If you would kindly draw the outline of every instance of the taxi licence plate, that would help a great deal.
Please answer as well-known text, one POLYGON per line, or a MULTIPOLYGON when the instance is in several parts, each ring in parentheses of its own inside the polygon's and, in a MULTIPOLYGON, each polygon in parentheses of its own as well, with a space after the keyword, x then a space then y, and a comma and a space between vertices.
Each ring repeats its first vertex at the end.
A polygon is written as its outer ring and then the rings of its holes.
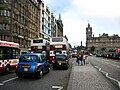
POLYGON ((28 68, 24 68, 24 71, 28 71, 28 68))
POLYGON ((61 65, 61 63, 58 64, 61 65))

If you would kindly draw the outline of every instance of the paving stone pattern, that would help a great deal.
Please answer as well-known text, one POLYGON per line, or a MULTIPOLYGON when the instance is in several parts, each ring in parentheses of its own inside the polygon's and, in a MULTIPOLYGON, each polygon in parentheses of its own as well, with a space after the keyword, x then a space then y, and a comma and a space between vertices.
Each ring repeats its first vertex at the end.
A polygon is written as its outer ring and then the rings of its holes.
POLYGON ((73 65, 70 78, 68 85, 68 86, 67 90, 118 90, 106 77, 101 74, 103 73, 101 73, 94 68, 90 63, 82 66, 81 65, 77 65, 74 61, 73 65))

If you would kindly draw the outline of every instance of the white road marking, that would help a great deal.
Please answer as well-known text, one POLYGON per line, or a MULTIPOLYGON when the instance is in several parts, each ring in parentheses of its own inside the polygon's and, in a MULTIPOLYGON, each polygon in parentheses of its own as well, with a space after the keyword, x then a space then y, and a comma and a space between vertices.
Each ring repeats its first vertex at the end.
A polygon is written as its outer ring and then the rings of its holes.
POLYGON ((19 77, 15 77, 4 81, 1 83, 0 84, 1 85, 3 85, 8 82, 18 78, 19 77))
POLYGON ((100 67, 96 66, 94 66, 98 69, 99 69, 100 72, 104 73, 106 77, 118 83, 118 86, 120 90, 120 81, 109 76, 108 77, 109 74, 101 69, 100 67))
POLYGON ((0 86, 5 84, 1 83, 0 82, 0 86))
POLYGON ((59 90, 62 90, 64 88, 61 86, 53 86, 51 87, 59 90))

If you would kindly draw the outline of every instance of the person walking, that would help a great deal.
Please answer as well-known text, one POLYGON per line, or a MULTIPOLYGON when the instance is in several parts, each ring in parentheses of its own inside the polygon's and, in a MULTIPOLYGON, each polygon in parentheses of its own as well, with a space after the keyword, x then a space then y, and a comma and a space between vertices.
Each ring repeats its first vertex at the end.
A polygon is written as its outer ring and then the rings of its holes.
POLYGON ((76 61, 79 66, 80 63, 80 56, 78 54, 77 57, 76 61))
POLYGON ((81 54, 80 57, 81 65, 83 65, 83 54, 81 54))
POLYGON ((88 56, 83 55, 83 60, 84 66, 86 63, 85 62, 87 57, 88 56))

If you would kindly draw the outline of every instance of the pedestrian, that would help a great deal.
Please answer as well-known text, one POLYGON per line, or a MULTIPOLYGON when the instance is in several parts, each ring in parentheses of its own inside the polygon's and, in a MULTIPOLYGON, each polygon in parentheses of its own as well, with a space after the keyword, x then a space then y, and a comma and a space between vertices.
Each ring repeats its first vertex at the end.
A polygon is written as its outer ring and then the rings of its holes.
POLYGON ((80 62, 80 56, 78 54, 77 57, 76 61, 78 64, 79 66, 80 62))
POLYGON ((85 66, 85 63, 87 56, 83 55, 83 62, 85 66))
POLYGON ((81 54, 80 57, 81 65, 83 65, 83 54, 81 54))

